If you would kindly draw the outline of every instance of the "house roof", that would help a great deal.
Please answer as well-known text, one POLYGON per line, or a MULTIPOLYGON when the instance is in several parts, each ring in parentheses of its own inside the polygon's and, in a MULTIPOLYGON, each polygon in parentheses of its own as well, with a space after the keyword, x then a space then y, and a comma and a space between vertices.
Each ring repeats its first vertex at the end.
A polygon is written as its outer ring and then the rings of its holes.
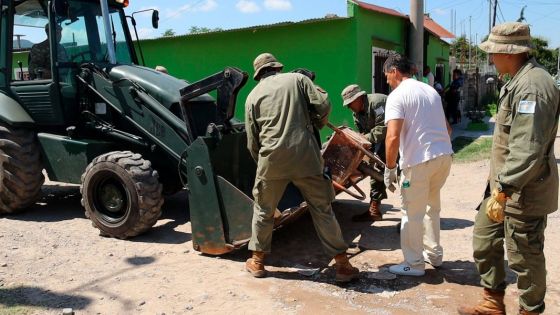
POLYGON ((364 9, 372 11, 390 15, 400 17, 406 18, 407 16, 393 9, 383 7, 367 3, 360 1, 355 0, 354 2, 360 7, 364 9))
MULTIPOLYGON (((190 33, 179 35, 169 36, 169 38, 176 38, 188 36, 204 36, 208 34, 212 34, 234 32, 246 30, 257 30, 278 27, 283 26, 312 23, 317 23, 335 20, 341 20, 350 19, 347 17, 341 17, 334 15, 320 18, 314 18, 293 22, 295 21, 289 21, 258 25, 237 28, 212 31, 200 33, 190 33)), ((143 39, 147 41, 152 40, 156 40, 162 38, 162 37, 155 38, 143 39)))
POLYGON ((432 19, 428 16, 424 16, 424 27, 426 28, 435 35, 441 38, 455 38, 455 35, 447 30, 432 19))
MULTIPOLYGON (((454 34, 448 31, 428 16, 424 14, 424 27, 431 33, 436 36, 440 38, 455 38, 454 34)), ((371 11, 389 15, 398 17, 408 19, 408 15, 403 14, 393 9, 383 7, 356 0, 352 0, 361 8, 371 11)))

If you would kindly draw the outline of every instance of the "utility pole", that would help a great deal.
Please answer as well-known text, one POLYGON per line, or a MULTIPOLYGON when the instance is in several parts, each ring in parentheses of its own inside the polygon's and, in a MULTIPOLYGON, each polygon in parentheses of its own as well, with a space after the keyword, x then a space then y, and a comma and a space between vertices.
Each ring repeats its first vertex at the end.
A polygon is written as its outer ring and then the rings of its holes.
POLYGON ((487 1, 489 2, 489 12, 488 29, 488 34, 490 34, 492 26, 492 0, 487 1))
POLYGON ((497 10, 498 0, 494 0, 493 12, 493 16, 492 27, 496 25, 496 16, 497 10))
POLYGON ((469 16, 469 35, 468 42, 469 46, 468 57, 468 65, 467 70, 470 70, 471 62, 471 56, 472 40, 471 23, 472 16, 469 16))
POLYGON ((474 53, 475 67, 478 67, 478 51, 477 47, 478 43, 478 33, 475 33, 475 49, 474 53))
POLYGON ((451 17, 450 29, 453 34, 455 34, 453 27, 453 9, 451 9, 451 13, 450 17, 451 17))
POLYGON ((15 38, 16 36, 17 48, 19 49, 23 48, 21 46, 21 37, 23 37, 27 35, 18 34, 14 34, 15 38))
POLYGON ((456 23, 457 25, 456 20, 457 20, 456 15, 456 10, 454 10, 454 26, 455 34, 457 33, 456 28, 456 23))
POLYGON ((423 71, 424 49, 424 27, 423 0, 410 0, 410 11, 411 33, 410 43, 409 56, 412 61, 418 67, 419 71, 423 71))
MULTIPOLYGON (((488 36, 490 35, 492 27, 492 0, 489 0, 489 12, 488 29, 488 36)), ((489 65, 490 65, 489 56, 490 55, 486 54, 486 66, 487 70, 489 65)))

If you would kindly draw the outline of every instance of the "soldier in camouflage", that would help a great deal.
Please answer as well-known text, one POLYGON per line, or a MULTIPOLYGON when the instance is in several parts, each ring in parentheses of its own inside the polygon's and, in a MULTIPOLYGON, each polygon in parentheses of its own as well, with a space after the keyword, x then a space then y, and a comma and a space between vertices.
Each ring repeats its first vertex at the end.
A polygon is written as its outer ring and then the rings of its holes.
MULTIPOLYGON (((335 259, 336 281, 347 282, 358 277, 359 271, 351 265, 346 254, 347 246, 343 238, 341 230, 332 210, 331 203, 335 196, 331 181, 323 175, 323 163, 319 144, 314 136, 313 117, 322 117, 323 123, 330 109, 327 93, 314 85, 308 77, 299 73, 280 73, 283 67, 272 54, 264 53, 257 57, 253 63, 255 73, 253 78, 259 82, 247 98, 245 106, 245 119, 249 152, 257 163, 257 172, 253 192, 255 204, 252 225, 252 236, 248 245, 253 255, 246 263, 246 270, 256 277, 263 277, 267 274, 264 265, 264 256, 271 251, 271 240, 274 220, 273 215, 287 186, 291 182, 299 189, 306 201, 317 233, 326 253, 335 259)), ((321 123, 316 121, 315 126, 321 127, 321 123)))
MULTIPOLYGON (((43 42, 33 45, 29 54, 29 73, 31 79, 51 79, 52 77, 50 55, 50 45, 49 38, 46 38, 43 42)), ((68 61, 67 53, 64 47, 60 44, 62 28, 58 24, 56 28, 57 48, 57 59, 54 61, 68 61)), ((45 31, 48 37, 49 35, 49 24, 45 24, 45 31)))
MULTIPOLYGON (((372 148, 374 153, 378 154, 383 161, 385 160, 385 143, 386 127, 384 122, 385 112, 386 95, 377 93, 373 94, 366 94, 357 84, 352 84, 343 89, 341 94, 343 101, 343 106, 348 107, 353 113, 354 122, 360 133, 364 134, 367 140, 373 144, 372 148)), ((371 187, 370 192, 370 205, 368 211, 353 217, 353 221, 382 221, 382 214, 380 210, 381 201, 387 198, 386 188, 383 181, 377 181, 371 177, 370 183, 371 187)))
POLYGON ((560 103, 560 93, 550 76, 529 54, 531 50, 531 38, 528 24, 512 22, 494 26, 488 39, 478 46, 488 53, 499 74, 508 74, 512 78, 501 88, 493 140, 488 191, 492 193, 481 203, 481 208, 476 216, 473 234, 474 261, 481 276, 481 284, 484 288, 483 300, 476 305, 459 307, 459 314, 505 314, 504 295, 505 291, 504 242, 507 251, 509 267, 518 274, 517 285, 519 293, 519 314, 539 314, 545 311, 546 269, 544 251, 544 233, 547 223, 547 215, 557 210, 559 181, 556 159, 554 153, 554 143, 557 133, 560 103))

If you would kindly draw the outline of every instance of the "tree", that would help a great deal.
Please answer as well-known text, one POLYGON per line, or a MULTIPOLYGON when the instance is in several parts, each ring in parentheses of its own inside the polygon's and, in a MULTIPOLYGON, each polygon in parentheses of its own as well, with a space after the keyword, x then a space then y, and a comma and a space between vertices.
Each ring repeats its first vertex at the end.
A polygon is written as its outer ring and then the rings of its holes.
POLYGON ((532 40, 533 48, 532 55, 536 58, 537 62, 543 66, 549 73, 554 74, 557 72, 558 49, 548 49, 548 40, 538 37, 533 37, 532 40))
POLYGON ((172 29, 169 29, 165 30, 162 34, 163 37, 168 37, 175 36, 176 34, 174 30, 172 29))
POLYGON ((211 29, 207 27, 203 27, 191 26, 187 34, 198 34, 202 33, 213 32, 221 31, 224 29, 219 28, 215 28, 211 29))
POLYGON ((481 61, 486 59, 486 53, 479 48, 478 49, 478 45, 472 45, 465 36, 460 36, 455 39, 451 44, 451 55, 455 57, 458 63, 465 64, 469 62, 469 49, 470 47, 471 59, 471 63, 474 64, 475 60, 481 61))

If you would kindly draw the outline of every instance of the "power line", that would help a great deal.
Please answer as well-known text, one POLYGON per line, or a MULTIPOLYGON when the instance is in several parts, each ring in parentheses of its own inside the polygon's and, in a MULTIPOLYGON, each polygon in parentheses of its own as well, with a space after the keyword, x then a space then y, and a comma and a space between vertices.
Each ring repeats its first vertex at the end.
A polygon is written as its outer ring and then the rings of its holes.
POLYGON ((506 20, 504 17, 504 16, 501 10, 500 4, 498 2, 498 10, 500 13, 501 18, 502 16, 502 21, 505 22, 506 20))
POLYGON ((434 9, 429 12, 433 14, 436 9, 442 10, 455 7, 458 6, 471 2, 470 0, 462 1, 464 0, 454 0, 457 2, 453 3, 453 1, 452 1, 445 6, 441 7, 434 8, 434 9))

